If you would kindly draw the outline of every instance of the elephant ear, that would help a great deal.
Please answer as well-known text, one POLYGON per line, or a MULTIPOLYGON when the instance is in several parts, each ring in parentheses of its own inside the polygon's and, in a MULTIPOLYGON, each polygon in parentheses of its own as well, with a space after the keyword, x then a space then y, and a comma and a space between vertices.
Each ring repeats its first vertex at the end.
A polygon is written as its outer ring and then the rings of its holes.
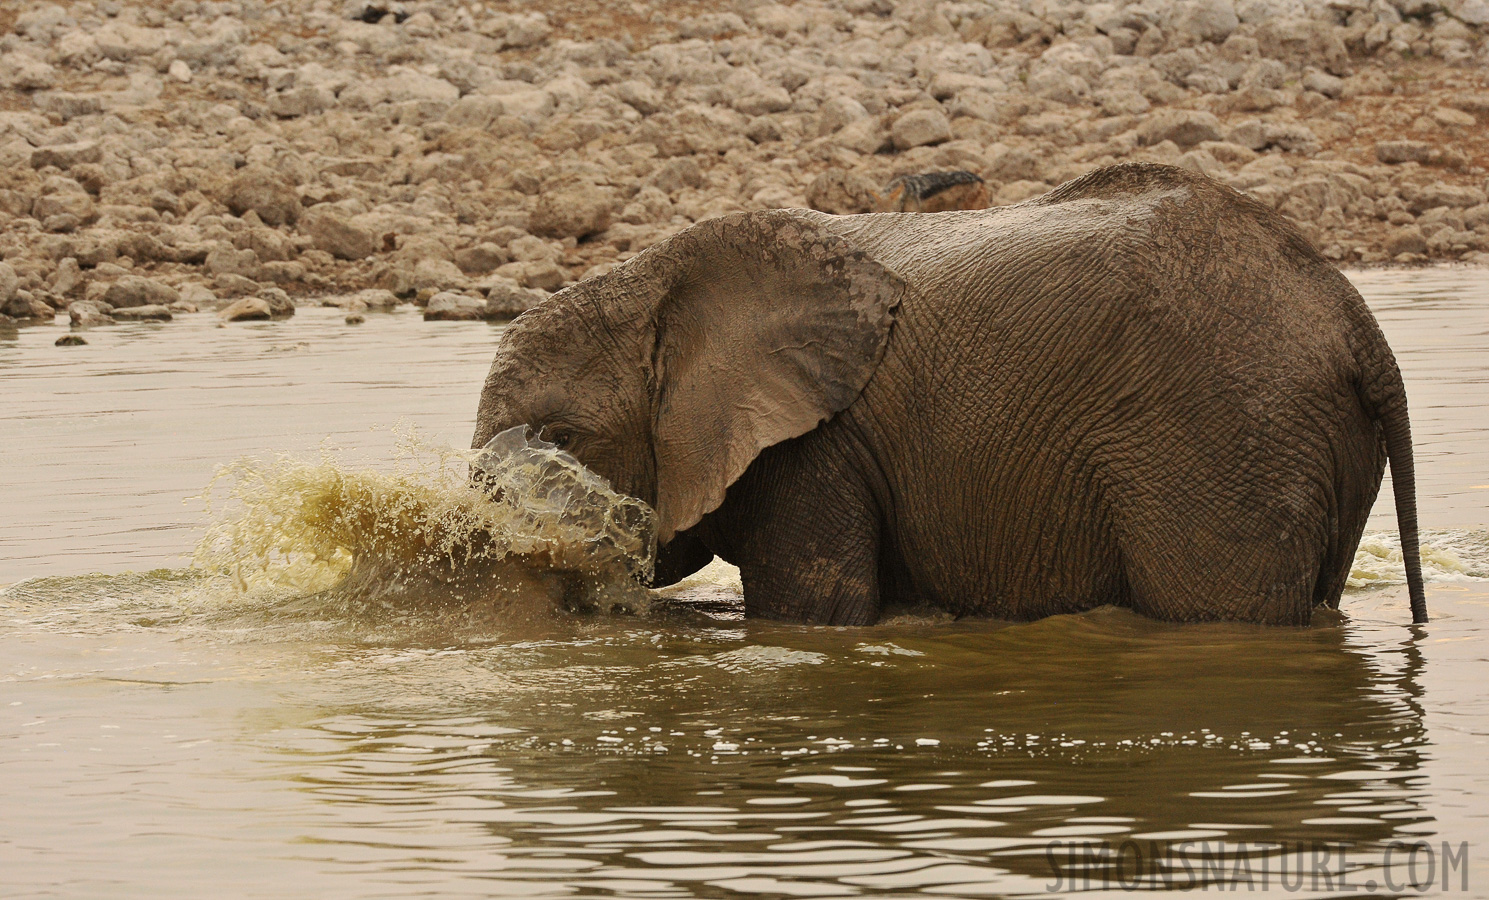
POLYGON ((656 307, 651 368, 655 401, 654 440, 660 539, 664 542, 722 504, 727 489, 766 447, 802 435, 853 403, 881 360, 905 285, 899 277, 826 228, 811 213, 774 210, 725 217, 700 224, 663 245, 655 262, 667 268, 668 288, 656 307))

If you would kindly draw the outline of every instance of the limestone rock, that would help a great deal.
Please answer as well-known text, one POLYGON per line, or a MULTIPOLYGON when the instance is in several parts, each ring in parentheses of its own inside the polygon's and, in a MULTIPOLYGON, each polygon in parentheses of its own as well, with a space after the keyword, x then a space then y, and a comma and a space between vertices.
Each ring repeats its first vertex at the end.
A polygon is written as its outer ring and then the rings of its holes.
POLYGON ((167 306, 156 304, 150 304, 141 306, 113 310, 113 317, 118 320, 125 321, 168 321, 173 318, 173 314, 167 306))
POLYGON ((1420 227, 1416 225, 1410 225, 1398 229, 1390 235, 1386 242, 1385 248, 1387 253, 1393 257, 1403 254, 1425 254, 1428 248, 1427 241, 1420 227))
POLYGON ((19 278, 13 266, 8 263, 0 262, 0 306, 8 303, 16 294, 19 288, 19 278))
POLYGON ((1138 129, 1138 142, 1146 146, 1156 145, 1164 141, 1170 141, 1182 148, 1188 148, 1204 141, 1217 141, 1221 139, 1220 122, 1214 114, 1201 111, 1168 108, 1160 110, 1147 118, 1138 129))
POLYGON ((167 306, 180 300, 180 294, 174 289, 157 281, 139 276, 127 275, 110 285, 103 296, 103 301, 116 309, 155 305, 167 306))
POLYGON ((1235 7, 1230 0, 1182 0, 1174 6, 1165 26, 1175 32, 1185 34, 1195 39, 1219 43, 1223 41, 1235 31, 1240 23, 1235 7))
POLYGON ((919 109, 907 113, 896 119, 890 130, 890 137, 896 149, 903 150, 921 146, 942 143, 952 139, 953 135, 950 122, 942 112, 932 109, 919 109))
POLYGON ((112 315, 112 307, 100 301, 78 300, 69 304, 67 310, 71 324, 75 327, 90 327, 115 324, 115 320, 112 315))
POLYGON ((79 164, 100 162, 102 155, 102 149, 97 141, 85 140, 39 147, 30 152, 30 166, 39 169, 48 166, 54 166, 65 171, 79 164))
POLYGON ((225 321, 235 321, 266 320, 271 318, 271 312, 269 302, 261 298, 254 296, 239 299, 219 312, 219 317, 225 321))
POLYGON ((510 281, 501 278, 487 291, 487 319, 509 319, 514 318, 546 299, 546 295, 539 291, 525 289, 510 281))
POLYGON ((26 290, 16 290, 9 300, 0 305, 0 313, 14 319, 21 320, 36 320, 49 321, 55 317, 55 310, 49 305, 34 296, 26 290))
POLYGON ((466 277, 453 262, 443 259, 422 259, 414 267, 411 280, 411 288, 416 291, 431 290, 438 292, 463 288, 467 282, 466 277))
POLYGON ((427 321, 464 320, 481 320, 486 318, 486 301, 481 299, 451 292, 445 291, 434 294, 429 300, 422 317, 427 321))
POLYGON ((350 260, 364 259, 376 253, 380 243, 377 235, 370 229, 354 222, 333 210, 313 207, 302 214, 297 226, 298 230, 309 237, 316 248, 324 251, 339 259, 350 260))
POLYGON ((280 288, 263 288, 256 294, 257 298, 265 300, 269 306, 271 316, 275 318, 282 318, 293 316, 296 310, 296 305, 286 292, 280 288))
POLYGON ((873 211, 878 200, 878 192, 874 183, 864 175, 842 169, 829 169, 817 177, 808 188, 806 197, 808 205, 813 209, 835 215, 847 215, 873 211))
POLYGON ((488 273, 512 260, 510 254, 494 243, 484 242, 456 252, 454 261, 464 274, 475 276, 488 273))
POLYGON ((591 186, 575 186, 546 192, 540 196, 531 216, 530 229, 535 234, 557 238, 573 237, 580 238, 603 230, 609 226, 615 202, 610 190, 591 186))
POLYGON ((278 172, 264 165, 249 165, 238 172, 227 185, 223 193, 223 201, 235 215, 242 216, 251 210, 266 224, 274 227, 296 223, 301 211, 301 203, 293 185, 278 172))
POLYGON ((1381 162, 1389 164, 1397 164, 1407 162, 1428 163, 1439 153, 1431 143, 1413 140, 1378 141, 1375 147, 1376 158, 1381 162))

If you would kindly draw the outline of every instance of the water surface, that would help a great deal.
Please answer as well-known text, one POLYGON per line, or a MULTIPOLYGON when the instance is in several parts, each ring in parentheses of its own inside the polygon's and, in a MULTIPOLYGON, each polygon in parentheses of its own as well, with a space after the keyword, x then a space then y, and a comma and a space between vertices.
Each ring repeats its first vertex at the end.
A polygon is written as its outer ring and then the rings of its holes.
POLYGON ((1469 269, 1354 274, 1400 358, 1412 404, 1423 524, 1428 528, 1431 625, 1411 629, 1384 489, 1339 623, 1306 629, 1164 625, 1110 609, 1027 624, 904 621, 871 629, 804 628, 740 621, 730 607, 738 585, 723 568, 703 573, 644 616, 525 615, 484 603, 355 602, 269 590, 245 596, 187 566, 206 519, 195 501, 218 466, 244 455, 315 458, 331 444, 347 468, 387 462, 404 421, 431 443, 466 444, 497 329, 394 313, 349 329, 335 310, 303 309, 292 321, 217 328, 209 316, 88 331, 89 347, 54 348, 55 328, 0 335, 0 581, 0 776, 0 896, 168 897, 231 896, 990 897, 1103 887, 1097 860, 1067 853, 1071 845, 1163 847, 1165 862, 1128 883, 1194 880, 1278 889, 1299 848, 1341 848, 1349 882, 1305 880, 1308 895, 1385 894, 1407 874, 1381 868, 1392 841, 1468 842, 1469 894, 1486 894, 1489 716, 1485 632, 1489 619, 1489 400, 1489 279, 1469 269))

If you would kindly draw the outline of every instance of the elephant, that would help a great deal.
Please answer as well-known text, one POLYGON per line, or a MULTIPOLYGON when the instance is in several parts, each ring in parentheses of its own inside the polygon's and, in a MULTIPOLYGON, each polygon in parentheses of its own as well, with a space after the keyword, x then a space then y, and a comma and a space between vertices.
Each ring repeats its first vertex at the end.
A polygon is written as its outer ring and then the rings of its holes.
POLYGON ((524 312, 501 335, 479 402, 473 447, 514 426, 528 425, 657 514, 655 585, 674 583, 718 556, 740 568, 746 616, 812 624, 869 625, 898 610, 933 608, 952 615, 1028 620, 1113 604, 1159 620, 1308 625, 1316 608, 1336 608, 1389 459, 1414 621, 1425 622, 1407 398, 1394 356, 1359 293, 1287 220, 1255 200, 1188 170, 1147 163, 1101 168, 1022 204, 986 210, 834 216, 798 208, 758 211, 705 220, 524 312))

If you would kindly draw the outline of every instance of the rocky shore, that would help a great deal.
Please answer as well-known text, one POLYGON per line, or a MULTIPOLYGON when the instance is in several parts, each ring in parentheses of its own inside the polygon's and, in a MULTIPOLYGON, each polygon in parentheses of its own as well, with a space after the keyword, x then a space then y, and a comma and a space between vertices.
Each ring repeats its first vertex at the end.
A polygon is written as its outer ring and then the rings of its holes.
POLYGON ((314 0, 79 0, 54 4, 14 0, 0 8, 0 324, 54 321, 64 311, 76 327, 218 309, 225 319, 282 317, 307 302, 343 306, 350 315, 413 301, 432 319, 506 319, 562 286, 603 270, 699 220, 743 209, 808 206, 838 214, 883 209, 896 176, 959 170, 977 175, 988 204, 1017 203, 1100 166, 1133 159, 1172 163, 1214 176, 1280 210, 1339 265, 1489 262, 1489 0, 1143 0, 1139 2, 807 0, 793 4, 675 0, 517 2, 314 0))

